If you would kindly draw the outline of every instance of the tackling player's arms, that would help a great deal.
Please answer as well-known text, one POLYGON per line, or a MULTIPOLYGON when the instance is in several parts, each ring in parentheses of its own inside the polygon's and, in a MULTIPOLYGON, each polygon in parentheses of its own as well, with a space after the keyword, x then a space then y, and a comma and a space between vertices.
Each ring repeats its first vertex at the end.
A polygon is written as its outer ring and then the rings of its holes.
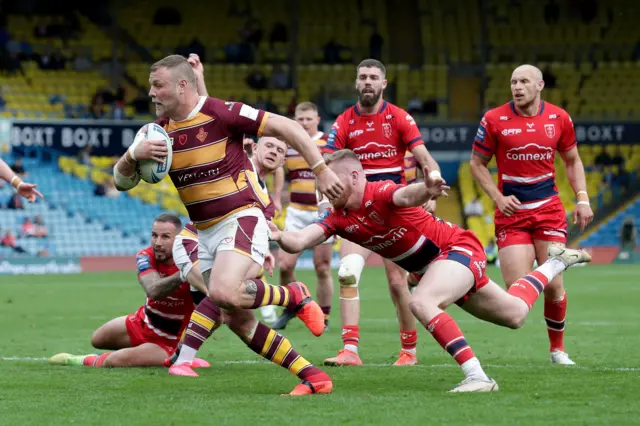
POLYGON ((308 226, 300 231, 293 232, 281 231, 271 222, 269 224, 272 235, 272 240, 277 242, 284 251, 290 253, 298 253, 306 249, 317 246, 327 240, 327 237, 322 227, 316 224, 312 224, 308 226))
POLYGON ((443 194, 449 188, 441 178, 436 178, 430 174, 428 166, 423 168, 425 177, 424 182, 420 182, 401 187, 394 191, 392 195, 392 200, 393 204, 399 207, 416 207, 424 205, 428 201, 443 194))
POLYGON ((186 278, 188 283, 193 287, 199 291, 204 294, 208 294, 208 290, 203 277, 200 271, 198 263, 195 263, 189 271, 186 278))
POLYGON ((179 287, 182 283, 179 271, 169 276, 162 278, 157 271, 153 270, 139 277, 139 282, 144 289, 148 297, 153 300, 157 301, 167 297, 179 287))

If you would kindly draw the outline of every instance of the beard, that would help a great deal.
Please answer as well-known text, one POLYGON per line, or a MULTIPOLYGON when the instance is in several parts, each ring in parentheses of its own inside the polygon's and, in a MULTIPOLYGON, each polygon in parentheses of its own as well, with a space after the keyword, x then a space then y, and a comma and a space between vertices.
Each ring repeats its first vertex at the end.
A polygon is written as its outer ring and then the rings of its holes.
POLYGON ((376 93, 375 89, 373 93, 367 92, 369 93, 364 93, 364 89, 360 90, 357 90, 358 94, 359 103, 364 107, 372 107, 378 102, 382 95, 382 90, 377 91, 376 93))

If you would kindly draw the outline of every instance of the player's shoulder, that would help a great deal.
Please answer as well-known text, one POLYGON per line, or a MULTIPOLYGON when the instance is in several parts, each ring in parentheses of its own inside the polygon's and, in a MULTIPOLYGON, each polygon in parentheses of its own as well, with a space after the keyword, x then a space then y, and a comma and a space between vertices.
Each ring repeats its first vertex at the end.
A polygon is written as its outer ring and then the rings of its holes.
POLYGON ((151 246, 148 247, 143 249, 138 252, 136 256, 137 258, 142 257, 153 257, 153 250, 151 246))
POLYGON ((567 119, 572 122, 570 115, 566 110, 561 107, 546 101, 542 101, 542 104, 540 116, 546 120, 560 120, 567 119))
POLYGON ((221 99, 212 97, 206 97, 201 107, 200 112, 207 115, 214 114, 218 115, 227 111, 231 111, 236 103, 234 102, 225 101, 221 99))
POLYGON ((512 119, 517 116, 514 108, 512 102, 508 102, 500 106, 490 109, 486 111, 483 117, 483 121, 488 122, 507 121, 512 119))
POLYGON ((370 196, 374 196, 377 193, 383 193, 389 189, 393 187, 394 189, 397 185, 394 181, 390 180, 380 180, 382 181, 367 182, 366 192, 368 192, 370 196))
POLYGON ((398 118, 403 118, 403 119, 408 115, 410 115, 407 111, 400 107, 396 105, 386 101, 385 102, 381 107, 379 113, 383 114, 392 114, 398 118))

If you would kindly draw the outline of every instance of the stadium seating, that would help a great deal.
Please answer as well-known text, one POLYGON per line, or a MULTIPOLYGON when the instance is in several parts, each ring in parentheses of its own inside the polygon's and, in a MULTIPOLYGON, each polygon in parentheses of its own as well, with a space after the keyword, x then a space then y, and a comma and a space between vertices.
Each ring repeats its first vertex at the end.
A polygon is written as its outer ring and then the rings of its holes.
MULTIPOLYGON (((634 201, 630 202, 623 210, 618 212, 611 217, 603 224, 598 227, 596 231, 592 233, 585 239, 580 242, 581 246, 589 247, 602 246, 620 246, 620 237, 619 233, 623 222, 629 216, 636 218, 636 226, 638 226, 637 218, 640 217, 640 197, 636 197, 634 201)), ((640 247, 640 234, 637 243, 640 247)))
MULTIPOLYGON (((46 201, 27 206, 25 211, 7 210, 3 213, 0 228, 12 228, 11 224, 21 222, 25 216, 42 215, 49 232, 48 244, 49 251, 58 255, 125 254, 134 254, 149 242, 150 226, 155 216, 170 209, 166 209, 160 205, 148 204, 137 198, 122 194, 116 199, 94 196, 95 183, 89 177, 101 182, 102 176, 97 169, 84 176, 76 164, 75 169, 71 169, 63 160, 59 169, 59 164, 38 162, 28 159, 24 159, 25 167, 29 173, 29 180, 35 183, 46 197, 46 201)), ((19 240, 19 244, 36 244, 31 251, 41 248, 34 242, 38 239, 28 239, 27 243, 19 240)), ((12 190, 5 185, 3 194, 8 197, 12 190)), ((188 219, 184 216, 180 218, 185 224, 188 219)))
POLYGON ((434 65, 432 64, 443 65, 450 63, 470 63, 479 61, 481 49, 479 44, 482 38, 480 16, 478 8, 478 2, 471 2, 464 0, 456 0, 444 2, 437 2, 426 0, 419 0, 422 42, 424 53, 423 57, 425 64, 434 65))
MULTIPOLYGON (((18 238, 17 244, 25 249, 29 255, 35 255, 43 249, 48 249, 49 254, 61 256, 116 255, 134 254, 149 243, 149 227, 154 215, 147 209, 134 209, 132 203, 127 203, 128 219, 132 219, 131 211, 139 211, 140 219, 135 233, 124 235, 122 229, 111 225, 112 220, 98 214, 100 210, 110 215, 116 215, 118 211, 126 212, 114 206, 108 209, 105 204, 99 205, 91 193, 93 189, 88 184, 60 173, 55 165, 38 162, 28 159, 23 159, 25 166, 29 173, 29 180, 38 184, 38 188, 45 194, 45 200, 32 204, 25 202, 24 210, 13 210, 5 209, 0 216, 0 228, 3 234, 9 229, 13 229, 15 236, 19 235, 20 226, 25 217, 41 216, 48 230, 48 238, 18 238), (78 208, 86 205, 86 209, 78 208), (70 202, 75 199, 79 202, 70 202)), ((5 203, 14 191, 8 185, 4 185, 0 194, 5 203)), ((19 255, 11 249, 3 248, 0 255, 19 255)))

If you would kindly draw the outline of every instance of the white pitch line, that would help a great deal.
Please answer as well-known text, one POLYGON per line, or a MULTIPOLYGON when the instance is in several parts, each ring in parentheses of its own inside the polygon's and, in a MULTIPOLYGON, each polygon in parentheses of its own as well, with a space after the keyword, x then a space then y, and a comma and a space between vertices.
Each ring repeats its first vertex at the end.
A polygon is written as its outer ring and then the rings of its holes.
MULTIPOLYGON (((546 364, 534 365, 510 365, 506 364, 500 365, 489 364, 482 366, 487 368, 510 369, 546 369, 550 366, 546 364)), ((580 369, 598 371, 640 371, 640 367, 621 367, 617 368, 609 367, 594 367, 572 366, 566 368, 575 369, 580 369)), ((268 365, 272 363, 260 360, 231 360, 229 361, 224 361, 223 364, 234 365, 245 365, 249 364, 252 365, 261 364, 268 365)), ((459 368, 459 366, 452 364, 419 364, 408 368, 413 369, 449 368, 459 368)), ((376 368, 385 367, 393 367, 392 364, 372 363, 367 363, 362 365, 362 367, 372 367, 376 368)))
MULTIPOLYGON (((531 365, 487 364, 482 367, 494 369, 524 369, 528 370, 541 369, 547 369, 550 365, 543 364, 535 365, 531 365)), ((566 368, 571 369, 575 369, 597 371, 608 371, 629 372, 640 371, 640 367, 595 367, 571 366, 566 368)), ((261 360, 228 360, 221 363, 228 365, 269 365, 273 363, 261 360)), ((38 362, 47 361, 49 358, 41 357, 0 357, 0 361, 31 362, 38 362)), ((410 367, 410 369, 459 368, 456 364, 418 364, 410 367)), ((393 367, 392 364, 372 363, 362 364, 362 367, 382 368, 389 367, 393 367)))

